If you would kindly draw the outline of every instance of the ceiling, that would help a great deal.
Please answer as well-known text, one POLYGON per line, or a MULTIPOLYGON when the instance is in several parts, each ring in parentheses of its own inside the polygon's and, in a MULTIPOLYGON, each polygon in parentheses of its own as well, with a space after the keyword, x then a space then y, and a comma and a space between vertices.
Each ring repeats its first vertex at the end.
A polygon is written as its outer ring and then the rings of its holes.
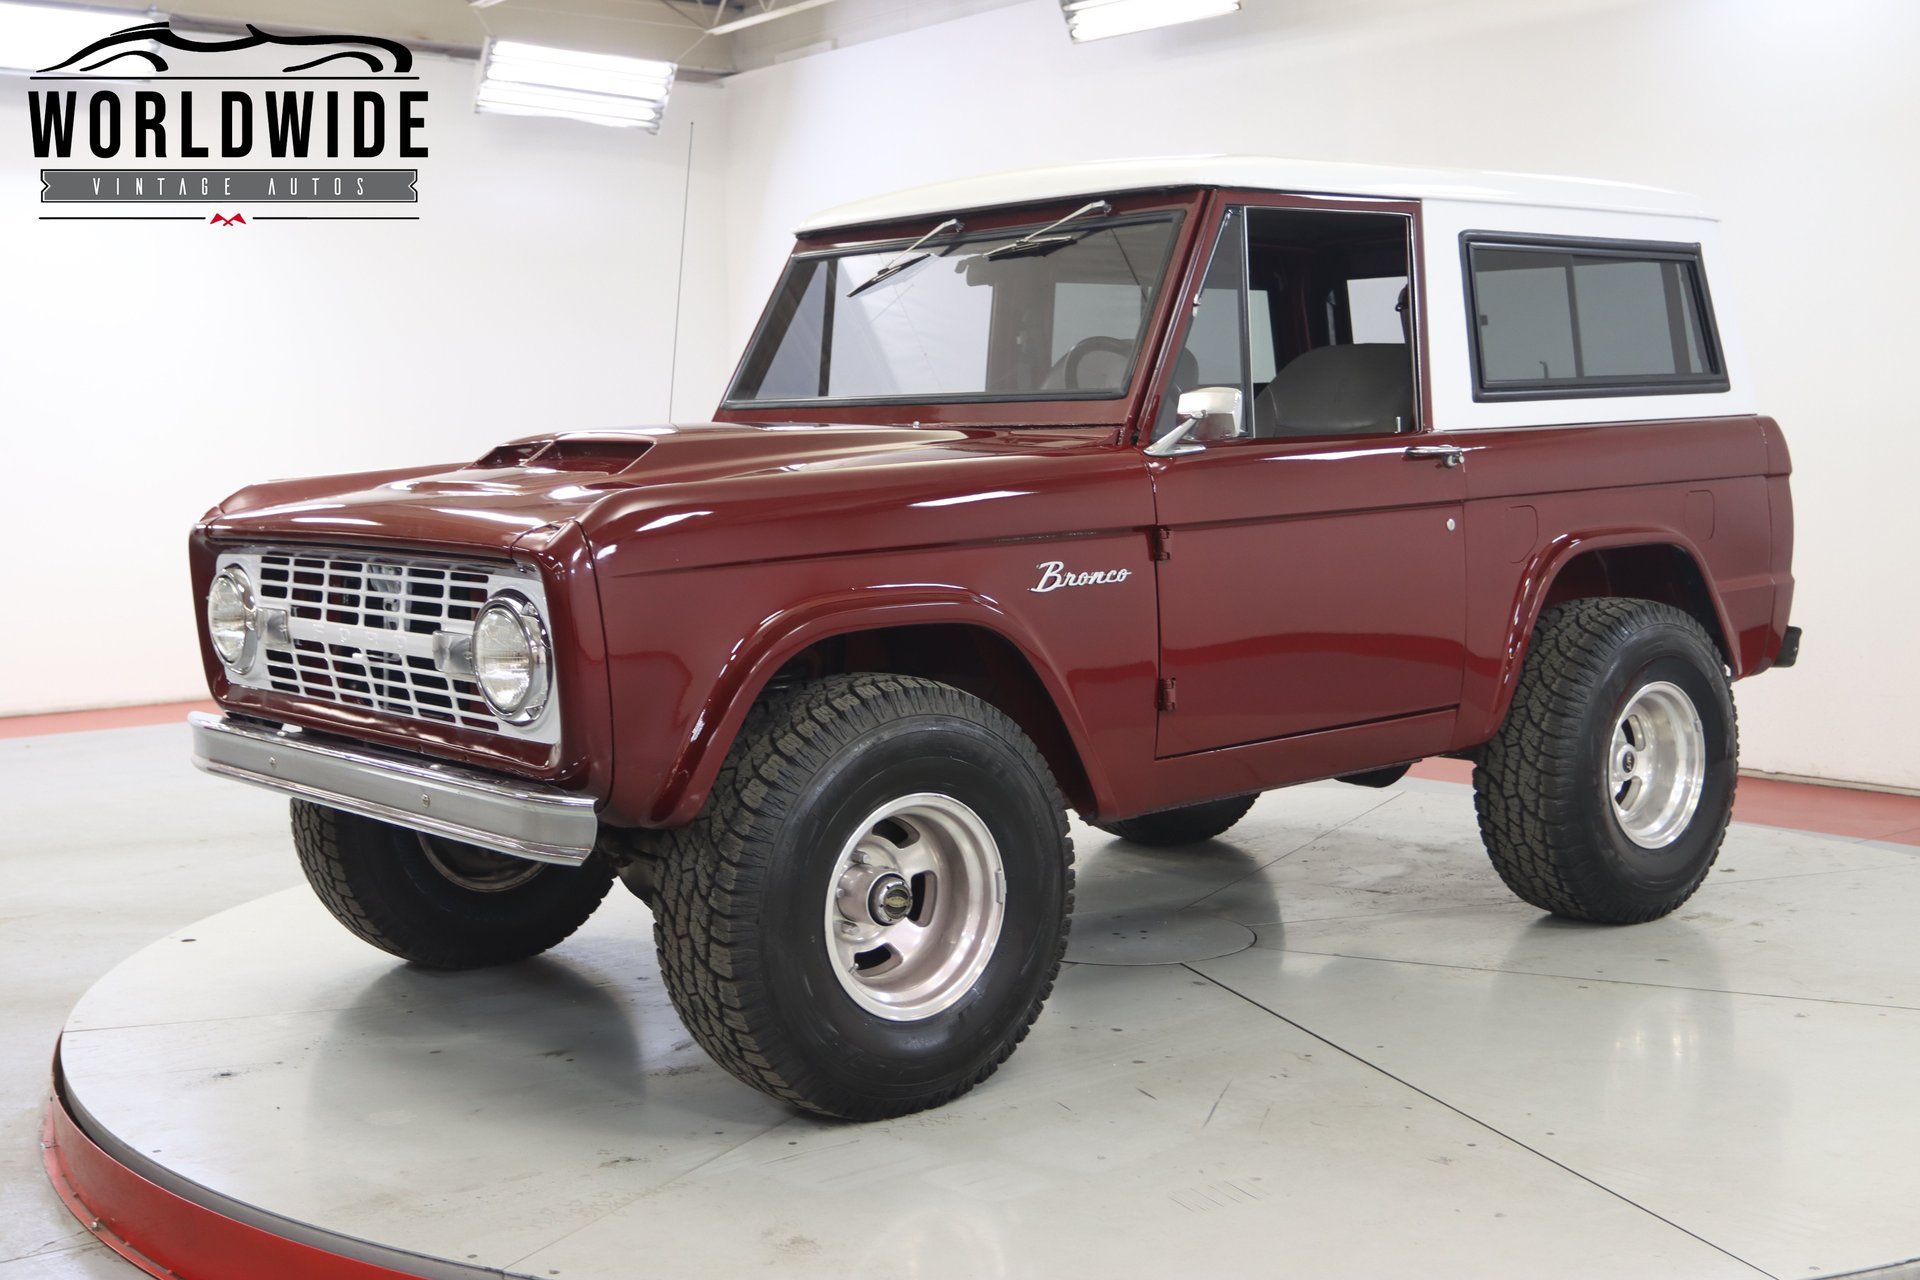
POLYGON ((168 14, 215 26, 238 26, 249 22, 308 31, 350 31, 402 40, 415 48, 474 53, 489 35, 578 49, 655 58, 678 63, 686 79, 714 78, 1010 4, 1017 0, 507 0, 479 9, 461 0, 165 0, 87 0, 91 4, 143 12, 152 4, 168 14))

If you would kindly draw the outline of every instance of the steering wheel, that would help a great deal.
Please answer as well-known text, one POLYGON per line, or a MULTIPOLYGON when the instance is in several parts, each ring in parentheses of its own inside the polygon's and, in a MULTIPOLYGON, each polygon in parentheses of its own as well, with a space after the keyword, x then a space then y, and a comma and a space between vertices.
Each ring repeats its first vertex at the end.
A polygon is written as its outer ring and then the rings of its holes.
POLYGON ((1132 340, 1102 335, 1095 335, 1082 339, 1071 348, 1065 359, 1063 369, 1065 384, 1068 389, 1082 389, 1079 376, 1081 362, 1087 355, 1102 352, 1119 356, 1125 362, 1131 360, 1135 345, 1132 340))

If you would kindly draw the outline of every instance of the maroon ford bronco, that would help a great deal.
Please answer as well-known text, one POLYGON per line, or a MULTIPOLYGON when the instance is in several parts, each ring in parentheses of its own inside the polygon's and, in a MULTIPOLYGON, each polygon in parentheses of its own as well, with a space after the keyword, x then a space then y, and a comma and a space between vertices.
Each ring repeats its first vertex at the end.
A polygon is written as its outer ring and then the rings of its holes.
POLYGON ((1223 835, 1265 790, 1326 778, 1383 787, 1427 755, 1473 760, 1479 823, 1496 871, 1527 902, 1568 919, 1629 924, 1671 913, 1701 884, 1727 829, 1738 761, 1732 681, 1794 660, 1788 449, 1749 398, 1727 311, 1707 290, 1723 281, 1716 223, 1678 195, 1614 185, 1213 157, 1029 172, 905 193, 827 213, 805 227, 712 424, 529 435, 472 461, 255 486, 215 506, 191 535, 207 676, 224 714, 194 717, 198 764, 291 795, 295 848, 320 899, 358 937, 416 963, 450 969, 520 961, 562 941, 620 879, 653 909, 661 972, 680 1014, 711 1056, 754 1088, 820 1113, 871 1119, 938 1105, 987 1078, 1030 1030, 1059 972, 1074 896, 1067 809, 1125 841, 1173 848, 1223 835))

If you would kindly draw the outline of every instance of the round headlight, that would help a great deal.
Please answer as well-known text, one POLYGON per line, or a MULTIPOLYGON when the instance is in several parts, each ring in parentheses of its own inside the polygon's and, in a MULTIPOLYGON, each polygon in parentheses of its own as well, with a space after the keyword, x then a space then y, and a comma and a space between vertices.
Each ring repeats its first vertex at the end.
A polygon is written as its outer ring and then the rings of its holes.
POLYGON ((476 618, 472 642, 472 661, 477 684, 492 709, 509 723, 524 725, 536 720, 545 707, 549 688, 550 651, 539 613, 528 599, 513 593, 503 593, 490 599, 476 618))
POLYGON ((209 591, 206 607, 207 626, 212 645, 223 663, 234 671, 244 670, 251 662, 256 649, 255 604, 251 581, 243 568, 233 564, 215 577, 209 591))

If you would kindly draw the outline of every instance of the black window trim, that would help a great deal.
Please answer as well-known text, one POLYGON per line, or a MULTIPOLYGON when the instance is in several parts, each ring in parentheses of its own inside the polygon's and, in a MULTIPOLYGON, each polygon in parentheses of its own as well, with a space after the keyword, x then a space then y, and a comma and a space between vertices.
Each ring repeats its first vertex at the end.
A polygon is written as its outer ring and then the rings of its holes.
MULTIPOLYGON (((1475 402, 1498 402, 1721 393, 1731 390, 1712 302, 1700 243, 1569 237, 1468 229, 1459 236, 1473 398, 1475 402), (1534 381, 1504 381, 1491 388, 1485 384, 1481 352, 1479 314, 1472 254, 1479 247, 1525 251, 1557 251, 1588 256, 1689 263, 1695 292, 1694 303, 1701 327, 1702 353, 1714 373, 1706 375, 1602 375, 1589 378, 1534 381)), ((1572 315, 1576 344, 1578 318, 1572 315)))
MULTIPOLYGON (((1077 230, 1096 231, 1156 222, 1170 222, 1172 230, 1168 255, 1155 288, 1153 302, 1143 316, 1133 357, 1120 391, 1095 394, 1077 390, 993 394, 981 392, 850 397, 811 397, 776 399, 739 399, 734 395, 747 362, 773 320, 770 302, 747 343, 721 402, 721 410, 762 410, 961 403, 972 404, 1013 404, 1037 402, 1111 403, 1128 399, 1142 370, 1142 357, 1161 293, 1168 287, 1186 213, 1185 209, 1151 208, 1093 219, 1075 225, 1077 230)), ((840 243, 821 248, 791 252, 774 285, 776 299, 792 267, 801 261, 866 256, 908 247, 915 241, 909 236, 877 241, 840 243)), ((941 253, 968 242, 1013 238, 1051 224, 1035 223, 959 232, 927 242, 941 253)))

